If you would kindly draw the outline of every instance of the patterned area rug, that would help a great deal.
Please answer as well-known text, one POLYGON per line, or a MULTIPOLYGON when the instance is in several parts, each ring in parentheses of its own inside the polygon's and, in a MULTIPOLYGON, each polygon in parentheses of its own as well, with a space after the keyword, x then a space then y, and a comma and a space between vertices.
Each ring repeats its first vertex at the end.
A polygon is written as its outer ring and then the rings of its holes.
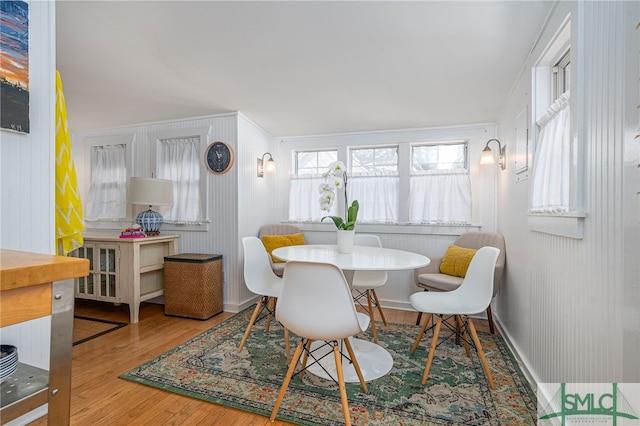
MULTIPOLYGON (((467 358, 463 346, 456 345, 454 337, 442 337, 436 352, 427 386, 422 386, 421 381, 432 333, 427 331, 415 355, 410 355, 409 351, 418 332, 418 326, 391 324, 386 327, 380 324, 378 328, 379 344, 390 352, 395 364, 389 374, 368 383, 369 393, 365 394, 357 383, 346 383, 352 422, 358 425, 535 425, 536 401, 535 396, 502 338, 487 333, 478 333, 496 383, 496 390, 491 390, 477 355, 472 347, 471 358, 467 358)), ((265 320, 255 325, 242 352, 238 354, 237 349, 253 309, 249 308, 198 336, 126 373, 121 378, 211 402, 269 416, 273 407, 287 368, 282 326, 272 324, 269 333, 265 332, 265 320)), ((344 423, 337 385, 307 372, 302 378, 294 375, 278 414, 279 419, 303 425, 335 425, 344 423)), ((292 335, 292 353, 299 340, 292 335)), ((369 332, 359 338, 372 340, 369 332)))

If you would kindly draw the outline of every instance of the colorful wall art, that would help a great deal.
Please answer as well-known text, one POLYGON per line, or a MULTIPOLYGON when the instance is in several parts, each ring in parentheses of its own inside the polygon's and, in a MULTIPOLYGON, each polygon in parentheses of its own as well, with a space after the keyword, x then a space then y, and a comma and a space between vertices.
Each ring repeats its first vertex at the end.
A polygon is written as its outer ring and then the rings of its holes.
POLYGON ((29 134, 29 24, 28 3, 21 1, 13 1, 1 0, 0 5, 0 115, 0 128, 29 134))

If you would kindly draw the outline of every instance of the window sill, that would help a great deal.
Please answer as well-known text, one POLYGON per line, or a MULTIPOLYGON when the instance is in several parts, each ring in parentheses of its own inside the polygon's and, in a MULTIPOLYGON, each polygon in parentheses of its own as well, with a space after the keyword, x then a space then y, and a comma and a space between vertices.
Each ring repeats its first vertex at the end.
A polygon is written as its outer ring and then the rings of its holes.
MULTIPOLYGON (((480 231, 482 226, 478 224, 462 225, 427 225, 411 224, 357 223, 356 232, 367 233, 390 234, 407 234, 446 235, 453 235, 457 236, 470 231, 480 231)), ((283 222, 298 226, 303 231, 326 232, 334 232, 336 229, 332 222, 321 223, 307 222, 283 222)))
POLYGON ((528 214, 528 226, 530 230, 555 235, 577 239, 583 239, 583 234, 584 220, 586 217, 586 213, 567 213, 565 214, 528 214))

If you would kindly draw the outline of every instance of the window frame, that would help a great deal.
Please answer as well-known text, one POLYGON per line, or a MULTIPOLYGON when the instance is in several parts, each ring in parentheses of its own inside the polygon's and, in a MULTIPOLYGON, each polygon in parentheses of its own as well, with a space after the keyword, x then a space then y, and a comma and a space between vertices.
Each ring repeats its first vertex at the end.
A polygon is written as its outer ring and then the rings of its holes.
MULTIPOLYGON (((529 230, 578 239, 583 238, 583 223, 586 216, 583 203, 583 188, 581 176, 583 168, 581 161, 583 148, 579 142, 577 128, 576 113, 578 106, 576 101, 579 97, 576 75, 576 67, 569 67, 569 82, 573 84, 570 103, 571 109, 571 123, 570 127, 571 149, 570 194, 570 200, 569 211, 565 213, 549 212, 528 212, 528 226, 529 230)), ((555 68, 575 62, 575 57, 577 50, 572 40, 571 21, 571 14, 568 14, 552 37, 547 45, 531 68, 532 80, 531 78, 532 94, 531 101, 532 143, 530 156, 533 160, 532 173, 535 167, 535 157, 540 131, 536 123, 546 112, 549 107, 556 99, 557 72, 555 68)), ((531 208, 531 199, 528 199, 528 207, 531 208)), ((534 179, 530 179, 531 185, 534 179)))
MULTIPOLYGON (((95 146, 121 145, 125 145, 125 158, 127 178, 127 186, 132 174, 133 145, 136 141, 136 135, 133 133, 127 133, 125 134, 104 135, 96 136, 86 136, 82 138, 83 145, 87 146, 86 157, 89 170, 89 177, 91 174, 91 153, 95 146)), ((119 229, 131 225, 132 206, 128 204, 126 199, 128 195, 125 191, 126 217, 122 219, 115 219, 111 220, 103 219, 87 221, 91 224, 90 229, 119 229)), ((87 197, 90 189, 88 181, 85 193, 87 197)), ((87 206, 83 204, 83 209, 87 210, 87 206)))
POLYGON ((195 137, 200 137, 199 145, 200 173, 200 184, 199 184, 202 215, 202 221, 198 224, 186 224, 164 223, 161 228, 166 232, 199 231, 205 232, 209 230, 210 219, 208 189, 207 168, 203 163, 205 160, 205 151, 211 140, 211 127, 209 126, 176 129, 153 132, 149 132, 147 136, 150 144, 150 154, 151 168, 156 176, 158 168, 157 162, 159 146, 161 140, 168 139, 195 137))

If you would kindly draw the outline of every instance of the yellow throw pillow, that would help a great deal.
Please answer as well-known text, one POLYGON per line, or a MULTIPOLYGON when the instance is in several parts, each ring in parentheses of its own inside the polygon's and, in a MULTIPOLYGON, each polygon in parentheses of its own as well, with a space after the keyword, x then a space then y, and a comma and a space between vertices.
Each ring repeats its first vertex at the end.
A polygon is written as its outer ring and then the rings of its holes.
POLYGON ((477 250, 465 248, 454 245, 450 245, 442 260, 440 267, 440 272, 444 274, 461 277, 465 277, 468 268, 471 261, 477 250))
POLYGON ((273 262, 282 262, 284 261, 272 256, 272 251, 278 248, 286 246, 299 245, 304 245, 305 243, 304 236, 302 232, 299 233, 283 235, 263 235, 261 238, 264 245, 267 251, 271 257, 273 262))

